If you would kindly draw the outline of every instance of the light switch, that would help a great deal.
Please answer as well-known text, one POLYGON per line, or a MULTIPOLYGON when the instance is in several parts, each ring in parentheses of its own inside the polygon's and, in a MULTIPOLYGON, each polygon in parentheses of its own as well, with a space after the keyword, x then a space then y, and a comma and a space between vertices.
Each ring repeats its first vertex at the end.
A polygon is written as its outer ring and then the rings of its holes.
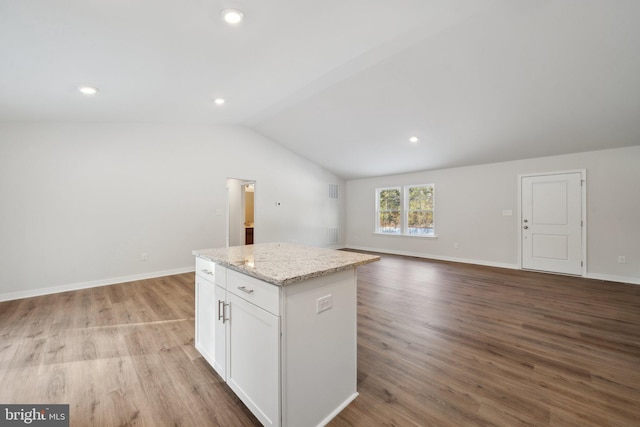
POLYGON ((512 210, 508 209, 506 209, 502 211, 503 216, 512 216, 513 214, 512 210))

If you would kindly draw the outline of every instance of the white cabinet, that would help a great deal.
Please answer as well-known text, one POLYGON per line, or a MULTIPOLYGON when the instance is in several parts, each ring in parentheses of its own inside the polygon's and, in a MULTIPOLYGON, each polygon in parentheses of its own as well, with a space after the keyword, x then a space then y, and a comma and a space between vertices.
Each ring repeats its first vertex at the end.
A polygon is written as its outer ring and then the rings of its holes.
POLYGON ((195 323, 195 347, 212 366, 215 360, 215 337, 214 330, 215 324, 212 315, 216 309, 215 305, 216 301, 215 296, 215 284, 204 279, 196 274, 196 306, 195 310, 196 314, 195 323))
MULTIPOLYGON (((224 352, 220 353, 220 347, 225 348, 225 338, 224 334, 216 333, 218 326, 216 319, 218 312, 218 307, 219 283, 226 283, 226 269, 210 261, 199 258, 196 258, 196 283, 195 316, 195 346, 203 356, 214 368, 219 364, 218 360, 224 357, 224 352)), ((224 372, 220 374, 224 377, 224 372)), ((222 364, 224 367, 224 360, 222 364)))
POLYGON ((229 320, 229 306, 226 300, 226 288, 216 284, 214 297, 215 303, 215 309, 210 312, 215 314, 213 319, 214 327, 213 333, 215 337, 214 354, 214 358, 212 366, 225 381, 227 380, 227 343, 229 320))
POLYGON ((280 426, 279 348, 280 334, 280 318, 269 312, 229 292, 228 299, 230 314, 230 323, 228 339, 229 357, 228 361, 227 382, 230 387, 262 423, 266 426, 280 426))
MULTIPOLYGON (((213 283, 202 278, 207 272, 196 275, 196 347, 264 426, 279 427, 322 426, 326 424, 357 396, 356 385, 356 357, 357 345, 356 322, 356 277, 354 268, 284 286, 274 285, 216 264, 213 283), (320 301, 329 301, 328 307, 320 305, 320 301)), ((208 265, 204 270, 211 271, 208 265)))

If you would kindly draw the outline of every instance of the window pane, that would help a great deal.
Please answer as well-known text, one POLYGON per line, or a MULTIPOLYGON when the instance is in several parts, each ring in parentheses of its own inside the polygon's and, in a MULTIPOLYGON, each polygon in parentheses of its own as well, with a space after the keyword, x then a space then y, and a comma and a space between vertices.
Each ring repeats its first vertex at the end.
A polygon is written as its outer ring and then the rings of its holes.
POLYGON ((409 202, 408 210, 433 210, 433 186, 420 186, 418 187, 410 187, 408 196, 409 202))
POLYGON ((420 186, 412 186, 406 188, 407 194, 407 233, 410 235, 434 235, 433 210, 434 185, 422 185, 420 186))
POLYGON ((412 211, 408 213, 408 234, 415 235, 427 235, 434 234, 433 221, 433 211, 412 211))
POLYGON ((400 209, 401 198, 399 189, 386 189, 384 190, 380 190, 379 195, 379 211, 399 211, 400 209))
POLYGON ((386 211, 384 212, 379 212, 379 218, 378 225, 379 223, 378 231, 384 233, 400 233, 400 211, 386 211))

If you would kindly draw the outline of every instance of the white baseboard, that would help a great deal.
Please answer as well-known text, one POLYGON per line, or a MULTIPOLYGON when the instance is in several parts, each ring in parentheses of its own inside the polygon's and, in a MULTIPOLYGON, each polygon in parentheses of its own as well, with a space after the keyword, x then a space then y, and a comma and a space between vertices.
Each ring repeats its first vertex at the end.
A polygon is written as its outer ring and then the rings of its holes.
POLYGON ((185 273, 191 272, 195 271, 195 266, 145 273, 134 275, 92 281, 52 287, 42 288, 31 290, 0 294, 0 302, 32 297, 53 294, 63 292, 90 288, 115 284, 147 279, 185 273))
POLYGON ((640 278, 634 277, 613 275, 587 272, 585 276, 586 278, 598 280, 617 282, 625 283, 629 284, 640 285, 640 278))
MULTIPOLYGON (((146 273, 79 283, 31 290, 0 294, 0 302, 70 291, 109 285, 185 273, 194 272, 194 266, 187 267, 146 273)), ((469 259, 434 255, 405 251, 383 250, 379 248, 374 248, 350 245, 339 245, 343 248, 373 252, 421 258, 455 262, 511 269, 519 269, 518 264, 500 263, 469 259)), ((591 279, 608 281, 640 285, 640 278, 634 277, 613 275, 588 272, 584 277, 591 279)))
POLYGON ((351 395, 343 402, 323 420, 319 423, 317 427, 324 427, 355 399, 359 396, 359 392, 355 392, 351 395))
MULTIPOLYGON (((467 259, 410 252, 405 251, 383 250, 379 248, 373 248, 358 246, 346 245, 345 248, 350 249, 389 254, 415 257, 420 258, 456 262, 479 265, 511 269, 520 269, 520 265, 516 264, 489 262, 480 260, 467 259)), ((623 283, 638 285, 640 285, 640 278, 634 277, 613 275, 587 272, 587 273, 584 277, 590 279, 600 280, 623 283)))
POLYGON ((519 269, 518 264, 503 263, 480 260, 462 258, 434 255, 416 252, 401 251, 389 250, 377 248, 373 248, 358 246, 347 245, 346 248, 350 249, 367 251, 414 257, 428 259, 447 261, 486 266, 496 267, 510 269, 519 269))

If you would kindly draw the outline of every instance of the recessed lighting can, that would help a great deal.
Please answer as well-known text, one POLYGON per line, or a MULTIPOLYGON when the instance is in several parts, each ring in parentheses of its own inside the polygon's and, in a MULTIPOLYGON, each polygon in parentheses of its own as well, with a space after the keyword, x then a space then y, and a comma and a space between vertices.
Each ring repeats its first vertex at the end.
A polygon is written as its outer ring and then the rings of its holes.
POLYGON ((417 136, 413 136, 409 138, 409 141, 412 143, 416 143, 420 140, 419 139, 417 136))
POLYGON ((215 98, 214 101, 215 104, 218 105, 223 105, 225 103, 225 99, 221 98, 215 98))
POLYGON ((85 95, 95 95, 98 91, 98 89, 94 87, 90 86, 79 86, 78 89, 78 91, 85 95))
POLYGON ((236 9, 225 9, 221 11, 221 16, 224 21, 229 24, 234 25, 239 24, 243 19, 243 13, 240 11, 236 9))

